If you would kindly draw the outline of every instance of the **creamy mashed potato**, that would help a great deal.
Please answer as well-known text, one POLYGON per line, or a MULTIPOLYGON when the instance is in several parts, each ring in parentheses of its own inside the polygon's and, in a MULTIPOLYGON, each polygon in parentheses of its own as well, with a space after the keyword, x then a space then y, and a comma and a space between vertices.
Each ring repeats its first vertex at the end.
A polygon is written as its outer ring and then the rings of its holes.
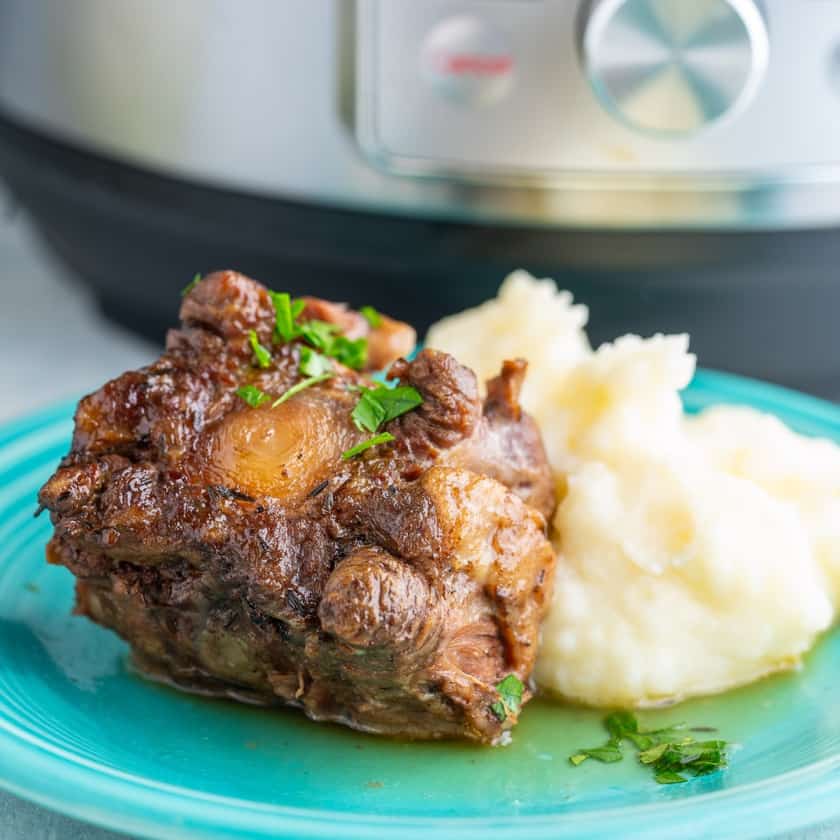
POLYGON ((834 619, 840 602, 840 448, 828 441, 800 437, 773 417, 746 408, 717 407, 690 418, 683 414, 678 392, 690 382, 696 364, 685 336, 623 337, 592 352, 584 332, 588 312, 550 282, 517 272, 504 282, 496 299, 433 326, 426 344, 452 352, 486 379, 496 373, 501 359, 522 355, 531 362, 523 404, 539 421, 556 476, 559 504, 554 521, 554 542, 560 556, 554 600, 545 624, 536 677, 541 687, 592 705, 645 705, 720 691, 795 664, 834 619))
POLYGON ((537 280, 521 269, 511 274, 500 287, 497 297, 481 305, 440 321, 429 330, 426 343, 451 353, 474 370, 482 382, 498 374, 503 360, 519 357, 532 359, 535 348, 539 347, 539 361, 530 365, 522 396, 525 405, 535 405, 539 395, 547 388, 552 388, 572 367, 592 353, 584 329, 589 317, 587 307, 573 303, 571 292, 558 290, 553 280, 537 280))

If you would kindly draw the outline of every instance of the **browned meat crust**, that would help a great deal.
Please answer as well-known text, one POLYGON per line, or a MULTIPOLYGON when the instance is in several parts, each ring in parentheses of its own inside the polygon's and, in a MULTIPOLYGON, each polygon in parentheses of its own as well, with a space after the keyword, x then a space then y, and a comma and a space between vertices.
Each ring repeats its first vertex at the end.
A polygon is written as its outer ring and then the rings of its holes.
MULTIPOLYGON (((482 408, 473 374, 446 354, 425 350, 412 362, 396 361, 390 373, 420 390, 424 404, 387 425, 395 440, 346 462, 340 453, 364 438, 349 418, 358 395, 347 386, 369 383, 365 376, 340 366, 336 378, 302 392, 277 407, 248 407, 234 392, 248 382, 275 396, 300 380, 298 342, 274 345, 269 367, 255 367, 246 331, 254 329, 264 346, 271 346, 275 310, 264 287, 232 271, 205 277, 182 302, 182 328, 169 333, 166 352, 149 367, 122 375, 79 403, 72 449, 39 494, 56 527, 47 556, 77 575, 77 610, 128 639, 141 671, 187 689, 263 703, 279 702, 299 706, 313 719, 337 721, 369 731, 421 738, 462 737, 493 743, 517 721, 514 713, 502 720, 490 707, 500 699, 494 686, 510 672, 526 682, 534 663, 540 621, 550 593, 554 558, 544 527, 553 506, 549 473, 538 431, 517 404, 525 363, 507 363, 482 408)), ((350 335, 368 335, 377 362, 392 362, 414 333, 386 318, 383 337, 347 308, 308 298, 306 316, 339 323, 350 335)))

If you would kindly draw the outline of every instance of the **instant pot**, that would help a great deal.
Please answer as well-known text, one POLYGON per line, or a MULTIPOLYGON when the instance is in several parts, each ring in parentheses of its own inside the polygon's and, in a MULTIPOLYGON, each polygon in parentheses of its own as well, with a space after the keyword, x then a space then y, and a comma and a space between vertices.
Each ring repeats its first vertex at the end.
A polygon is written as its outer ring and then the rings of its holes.
POLYGON ((836 0, 278 0, 0 0, 0 173, 56 254, 91 286, 110 315, 158 339, 173 319, 179 291, 195 272, 234 266, 279 288, 378 306, 419 325, 490 297, 507 271, 520 266, 555 279, 590 306, 594 342, 625 332, 689 331, 703 364, 840 394, 840 285, 834 280, 840 249, 840 8, 836 0))

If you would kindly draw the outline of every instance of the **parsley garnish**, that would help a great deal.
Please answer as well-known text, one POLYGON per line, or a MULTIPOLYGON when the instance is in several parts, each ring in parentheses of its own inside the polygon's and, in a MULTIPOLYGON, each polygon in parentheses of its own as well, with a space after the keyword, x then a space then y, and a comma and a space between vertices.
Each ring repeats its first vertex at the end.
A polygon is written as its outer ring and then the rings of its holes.
MULTIPOLYGON (((423 402, 422 396, 413 386, 401 386, 393 388, 381 385, 373 389, 362 386, 357 389, 360 394, 359 400, 351 413, 351 417, 358 430, 376 433, 382 425, 415 408, 423 402)), ((379 435, 352 448, 343 454, 344 459, 349 459, 373 445, 395 439, 388 432, 383 435, 379 435)))
POLYGON ((620 744, 612 739, 601 747, 591 748, 582 750, 575 754, 569 757, 572 765, 577 766, 589 758, 595 759, 604 763, 611 763, 620 761, 623 757, 620 744))
POLYGON ((292 300, 289 293, 269 291, 275 310, 275 341, 289 342, 301 334, 300 327, 295 323, 305 307, 304 300, 292 300))
POLYGON ((335 324, 315 319, 303 322, 299 327, 300 335, 313 347, 323 352, 327 353, 331 347, 339 328, 335 324))
POLYGON ((395 439, 393 435, 387 432, 385 432, 367 439, 349 449, 342 453, 343 460, 349 460, 370 448, 378 445, 392 441, 395 439))
POLYGON ((363 338, 352 340, 339 334, 340 328, 335 324, 316 319, 312 319, 298 323, 297 320, 305 308, 305 301, 298 299, 292 299, 289 293, 269 291, 275 310, 275 323, 274 338, 275 342, 288 342, 302 337, 312 348, 352 369, 361 370, 367 362, 367 341, 363 338))
POLYGON ((491 704, 490 708, 499 721, 505 721, 509 714, 516 715, 520 708, 524 686, 515 674, 509 674, 495 686, 501 700, 491 704))
POLYGON ((356 370, 362 370, 365 366, 367 362, 367 341, 364 337, 354 340, 349 339, 344 336, 340 335, 335 337, 333 342, 326 352, 330 355, 349 368, 356 370))
POLYGON ((393 388, 381 385, 373 389, 362 387, 360 391, 360 398, 351 415, 352 420, 358 429, 362 431, 375 432, 384 424, 412 410, 421 404, 423 400, 419 392, 411 386, 400 386, 393 388))
POLYGON ((201 281, 202 277, 201 273, 196 273, 193 277, 191 281, 182 289, 181 294, 182 298, 189 294, 196 285, 201 281))
POLYGON ((363 338, 351 340, 340 334, 338 325, 314 319, 300 324, 300 334, 311 346, 348 367, 359 370, 365 366, 367 359, 367 341, 363 338))
POLYGON ((272 403, 272 408, 276 407, 302 391, 308 388, 330 379, 335 375, 331 371, 317 376, 311 376, 299 382, 291 387, 272 403))
POLYGON ((727 766, 729 745, 723 740, 696 741, 688 732, 693 731, 715 731, 707 726, 689 730, 682 724, 656 730, 641 730, 633 713, 624 711, 611 714, 604 722, 610 738, 603 746, 580 750, 570 757, 570 762, 577 767, 589 758, 606 763, 620 761, 623 757, 622 747, 624 741, 630 741, 637 748, 639 761, 653 771, 655 781, 661 784, 671 784, 687 782, 687 774, 697 777, 713 773, 727 766))
POLYGON ((380 327, 382 323, 382 316, 375 308, 369 305, 366 305, 361 307, 359 311, 372 329, 376 329, 380 327))
POLYGON ((385 409, 378 400, 373 397, 371 389, 363 388, 358 401, 351 414, 351 418, 358 429, 362 431, 375 432, 385 420, 385 409))
POLYGON ((299 372, 307 378, 291 387, 273 403, 271 407, 276 407, 301 391, 334 377, 333 367, 327 358, 309 347, 300 346, 300 355, 299 372))
POLYGON ((270 351, 260 344, 256 331, 252 329, 248 331, 248 339, 258 366, 262 368, 266 368, 270 366, 271 360, 271 355, 270 351))
MULTIPOLYGON (((334 371, 328 359, 316 351, 301 345, 299 370, 306 378, 291 387, 272 403, 272 408, 277 406, 304 390, 329 379, 334 376, 334 371)), ((240 387, 236 393, 250 405, 255 408, 270 399, 269 395, 252 385, 240 387)), ((249 338, 260 365, 264 367, 270 362, 270 353, 260 345, 254 331, 249 331, 249 338)))
POLYGON ((235 393, 251 407, 255 408, 269 400, 270 396, 254 385, 245 385, 237 389, 235 393))
POLYGON ((321 354, 307 346, 300 346, 300 356, 299 371, 306 376, 318 376, 333 371, 333 367, 327 358, 321 354))

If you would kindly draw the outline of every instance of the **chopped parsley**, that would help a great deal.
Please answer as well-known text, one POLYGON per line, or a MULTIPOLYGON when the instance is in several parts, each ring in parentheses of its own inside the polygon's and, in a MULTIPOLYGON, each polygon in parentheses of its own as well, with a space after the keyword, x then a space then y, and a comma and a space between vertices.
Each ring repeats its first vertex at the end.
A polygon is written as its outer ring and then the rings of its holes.
POLYGON ((235 393, 254 409, 270 399, 270 396, 254 385, 244 385, 237 389, 235 393))
POLYGON ((302 345, 300 348, 300 356, 299 371, 306 376, 319 376, 333 371, 332 363, 326 357, 309 347, 302 345))
MULTIPOLYGON (((298 370, 305 378, 291 387, 272 403, 272 407, 276 407, 307 388, 311 387, 333 377, 334 373, 332 365, 326 357, 309 347, 300 346, 300 360, 298 370)), ((239 388, 235 393, 252 407, 257 407, 270 399, 269 395, 252 385, 247 385, 239 388)), ((270 352, 260 344, 255 333, 252 329, 249 333, 249 339, 256 358, 261 367, 267 367, 270 362, 271 356, 270 352)))
POLYGON ((573 766, 578 766, 589 758, 606 763, 618 762, 623 758, 623 743, 628 740, 636 747, 638 760, 653 771, 655 782, 661 784, 674 784, 688 781, 688 775, 695 777, 707 775, 725 768, 728 763, 729 744, 723 740, 697 741, 689 732, 706 732, 715 731, 708 727, 699 727, 689 730, 682 724, 656 730, 642 730, 632 713, 624 711, 611 714, 603 721, 610 736, 609 740, 602 746, 580 750, 569 758, 573 766))
POLYGON ((350 368, 356 370, 362 370, 365 366, 367 362, 367 340, 363 338, 352 340, 340 335, 335 337, 333 342, 326 352, 341 363, 350 368))
POLYGON ((680 783, 686 781, 685 773, 689 773, 695 777, 712 774, 727 765, 727 757, 728 743, 722 740, 696 741, 690 735, 678 742, 667 742, 657 745, 639 753, 639 760, 653 769, 656 781, 662 784, 680 783))
POLYGON ((334 371, 331 363, 326 357, 309 347, 301 345, 300 352, 299 372, 306 377, 301 381, 291 387, 273 403, 271 407, 276 407, 307 388, 328 380, 334 376, 334 371))
POLYGON ((291 387, 272 403, 272 408, 276 407, 302 391, 308 388, 330 379, 335 375, 331 372, 327 372, 322 374, 308 377, 291 387))
MULTIPOLYGON (((375 433, 386 423, 412 410, 421 404, 423 400, 419 392, 411 386, 399 386, 391 389, 383 384, 374 388, 358 387, 359 399, 351 414, 351 418, 359 430, 375 433)), ((342 457, 349 459, 370 447, 395 438, 389 432, 371 438, 346 451, 342 457)))
POLYGON ((275 309, 275 320, 274 341, 279 342, 288 342, 300 336, 300 329, 296 322, 305 307, 305 302, 299 299, 293 300, 288 292, 276 292, 268 290, 275 309))
POLYGON ((393 441, 395 439, 393 435, 387 432, 385 432, 369 438, 354 446, 342 453, 343 460, 349 460, 370 448, 381 444, 393 441))
POLYGON ((611 738, 607 743, 600 747, 584 749, 571 756, 570 760, 573 765, 577 766, 589 758, 597 760, 604 763, 612 763, 622 760, 623 756, 620 745, 620 743, 611 738))
POLYGON ((377 399, 373 397, 371 389, 362 388, 359 399, 351 414, 351 418, 358 429, 362 431, 375 432, 385 420, 386 411, 377 399))
POLYGON ((305 307, 305 301, 298 299, 292 299, 289 293, 269 291, 275 310, 274 342, 288 342, 301 338, 310 346, 324 355, 335 359, 346 366, 358 370, 363 369, 367 361, 367 342, 365 338, 352 340, 340 334, 340 327, 332 323, 316 319, 297 322, 305 307))
POLYGON ((351 417, 357 428, 362 431, 375 432, 384 424, 412 410, 421 404, 423 400, 419 392, 411 386, 400 386, 393 388, 381 385, 373 389, 361 387, 358 404, 354 407, 351 417))
POLYGON ((367 341, 363 338, 352 340, 338 334, 340 329, 337 325, 324 321, 313 319, 300 324, 300 335, 313 347, 327 356, 334 358, 342 364, 352 369, 359 370, 365 366, 367 359, 367 341))
POLYGON ((256 331, 251 328, 248 333, 249 342, 258 366, 262 368, 266 368, 270 366, 271 362, 271 354, 269 350, 262 345, 259 341, 256 331))
POLYGON ((191 281, 182 289, 181 294, 182 298, 189 294, 202 279, 202 274, 197 272, 193 277, 191 281))
POLYGON ((299 327, 299 335, 303 337, 312 347, 325 353, 327 353, 331 347, 336 335, 339 330, 338 326, 332 323, 316 319, 312 319, 304 322, 299 327))
POLYGON ((375 308, 369 305, 366 305, 361 307, 359 311, 372 329, 378 329, 382 324, 382 316, 375 308))
POLYGON ((520 710, 524 686, 515 674, 509 674, 495 686, 500 698, 489 707, 499 721, 505 721, 509 715, 516 715, 520 710))
MULTIPOLYGON (((287 342, 302 338, 299 352, 299 373, 305 378, 290 388, 271 404, 276 407, 305 389, 332 378, 336 374, 330 359, 356 370, 364 369, 367 360, 367 342, 365 338, 350 339, 340 333, 339 325, 317 319, 298 321, 305 308, 305 301, 291 298, 288 292, 268 291, 275 310, 274 342, 287 342)), ((423 401, 419 392, 411 386, 388 387, 383 385, 375 388, 359 387, 360 398, 351 415, 358 430, 370 432, 373 436, 344 452, 342 458, 349 459, 374 446, 394 440, 390 433, 376 434, 384 424, 420 405, 423 401)), ((255 331, 250 329, 248 337, 257 364, 264 369, 271 364, 271 352, 261 344, 255 331)), ((253 386, 246 386, 236 391, 249 405, 257 406, 269 398, 253 386)), ((372 327, 380 325, 383 319, 373 307, 367 306, 360 311, 372 327)))

